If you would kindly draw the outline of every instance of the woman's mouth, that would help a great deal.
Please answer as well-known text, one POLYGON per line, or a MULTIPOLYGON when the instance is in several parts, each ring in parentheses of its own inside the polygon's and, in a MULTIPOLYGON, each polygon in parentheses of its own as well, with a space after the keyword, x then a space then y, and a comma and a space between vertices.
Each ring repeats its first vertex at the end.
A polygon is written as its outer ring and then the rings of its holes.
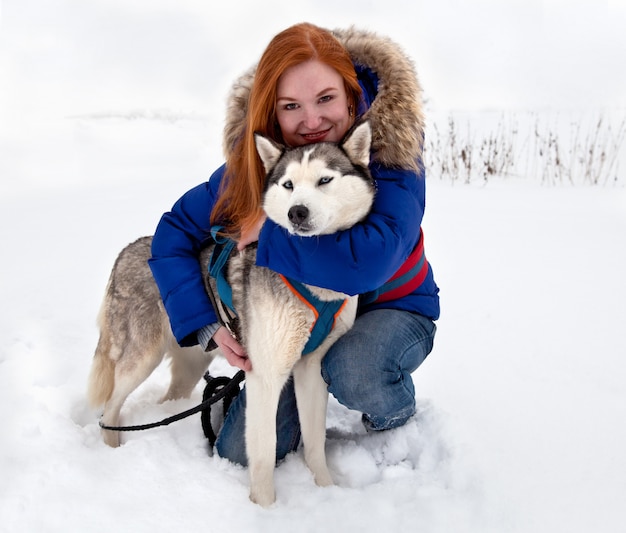
POLYGON ((331 128, 324 130, 310 133, 302 134, 301 135, 307 143, 312 143, 319 142, 323 141, 328 134, 331 128))

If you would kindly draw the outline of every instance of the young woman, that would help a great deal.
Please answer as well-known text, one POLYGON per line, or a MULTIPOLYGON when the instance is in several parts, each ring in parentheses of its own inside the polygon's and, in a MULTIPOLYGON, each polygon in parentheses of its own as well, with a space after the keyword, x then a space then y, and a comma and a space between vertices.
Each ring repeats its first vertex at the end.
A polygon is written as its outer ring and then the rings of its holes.
MULTIPOLYGON (((331 32, 304 22, 284 30, 269 43, 257 67, 237 81, 230 96, 224 139, 226 162, 204 183, 186 193, 162 218, 154 236, 150 266, 160 290, 175 336, 181 345, 217 343, 231 366, 251 370, 244 348, 221 326, 204 290, 198 252, 211 241, 210 226, 219 222, 241 247, 258 240, 257 263, 302 282, 361 296, 359 315, 352 329, 333 346, 322 362, 322 373, 330 392, 345 406, 360 412, 366 429, 376 431, 402 426, 415 412, 415 393, 411 375, 431 351, 439 312, 438 290, 424 253, 421 226, 425 202, 425 178, 422 164, 423 126, 421 91, 412 63, 394 42, 374 34, 353 29, 331 32), (261 202, 265 174, 254 144, 253 132, 259 131, 284 144, 293 146, 323 141, 339 141, 358 118, 365 116, 372 122, 373 136, 371 171, 378 185, 373 210, 361 224, 337 234, 312 238, 295 237, 264 217, 261 202)), ((219 455, 246 465, 244 434, 246 389, 231 404, 216 444, 219 455)), ((277 460, 296 448, 301 437, 292 382, 283 389, 278 413, 277 460)))

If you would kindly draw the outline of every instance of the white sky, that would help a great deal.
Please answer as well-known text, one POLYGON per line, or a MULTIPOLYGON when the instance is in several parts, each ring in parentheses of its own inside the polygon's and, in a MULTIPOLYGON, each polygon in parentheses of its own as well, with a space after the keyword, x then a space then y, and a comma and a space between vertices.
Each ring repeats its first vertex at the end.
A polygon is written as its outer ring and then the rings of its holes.
POLYGON ((303 19, 331 28, 353 24, 388 35, 400 42, 414 59, 429 103, 439 109, 497 109, 626 107, 626 0, 543 1, 451 0, 409 2, 405 0, 308 0, 300 2, 285 0, 207 2, 203 0, 89 0, 4 0, 0 7, 0 119, 31 116, 154 109, 207 113, 222 105, 230 81, 255 61, 268 41, 278 31, 303 19))

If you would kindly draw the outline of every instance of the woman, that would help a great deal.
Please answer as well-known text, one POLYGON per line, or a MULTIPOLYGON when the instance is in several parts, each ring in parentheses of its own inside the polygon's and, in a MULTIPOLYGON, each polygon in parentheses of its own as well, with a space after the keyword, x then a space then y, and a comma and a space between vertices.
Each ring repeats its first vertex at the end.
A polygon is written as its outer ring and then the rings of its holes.
MULTIPOLYGON (((438 290, 423 252, 421 225, 425 201, 425 179, 422 165, 423 121, 419 87, 411 61, 388 39, 354 29, 332 32, 304 23, 288 28, 271 40, 257 67, 236 82, 230 97, 224 143, 226 162, 208 181, 185 194, 161 220, 154 237, 150 265, 167 310, 175 337, 181 345, 217 343, 231 366, 251 370, 244 348, 220 325, 205 292, 198 260, 199 251, 211 241, 210 226, 220 222, 241 247, 258 240, 257 263, 302 282, 362 296, 356 325, 333 346, 322 362, 322 373, 330 392, 343 404, 362 413, 363 425, 372 432, 402 426, 416 411, 412 373, 431 351, 439 312, 438 290), (254 145, 253 133, 257 130, 288 146, 323 141, 339 141, 358 118, 365 116, 372 122, 373 136, 371 171, 378 185, 373 210, 361 224, 337 234, 312 238, 295 237, 265 218, 260 204, 265 175, 254 145)), ((246 465, 244 436, 245 388, 231 405, 216 444, 219 455, 246 465)), ((300 434, 292 382, 283 391, 278 411, 277 460, 297 447, 300 434)))

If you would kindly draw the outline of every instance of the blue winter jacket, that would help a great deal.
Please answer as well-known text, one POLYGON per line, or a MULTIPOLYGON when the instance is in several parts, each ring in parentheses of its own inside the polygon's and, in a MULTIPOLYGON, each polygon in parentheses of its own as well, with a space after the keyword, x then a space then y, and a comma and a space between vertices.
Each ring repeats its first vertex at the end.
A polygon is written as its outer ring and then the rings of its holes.
MULTIPOLYGON (((369 166, 378 186, 372 210, 365 220, 350 229, 330 235, 311 237, 294 236, 270 220, 263 225, 258 244, 257 263, 301 282, 353 295, 366 293, 380 287, 400 269, 418 243, 425 206, 425 172, 386 166, 374 160, 369 166)), ((223 165, 204 183, 190 190, 161 218, 154 236, 149 264, 160 291, 176 339, 183 346, 197 343, 196 332, 203 327, 216 322, 217 317, 206 294, 198 258, 201 249, 212 242, 210 234, 210 216, 225 169, 223 165)), ((435 320, 439 315, 438 288, 433 278, 432 268, 428 265, 426 276, 419 286, 409 294, 393 300, 360 306, 360 314, 376 308, 395 308, 417 313, 435 320)), ((377 96, 378 77, 369 69, 356 66, 364 93, 364 111, 377 96)))

